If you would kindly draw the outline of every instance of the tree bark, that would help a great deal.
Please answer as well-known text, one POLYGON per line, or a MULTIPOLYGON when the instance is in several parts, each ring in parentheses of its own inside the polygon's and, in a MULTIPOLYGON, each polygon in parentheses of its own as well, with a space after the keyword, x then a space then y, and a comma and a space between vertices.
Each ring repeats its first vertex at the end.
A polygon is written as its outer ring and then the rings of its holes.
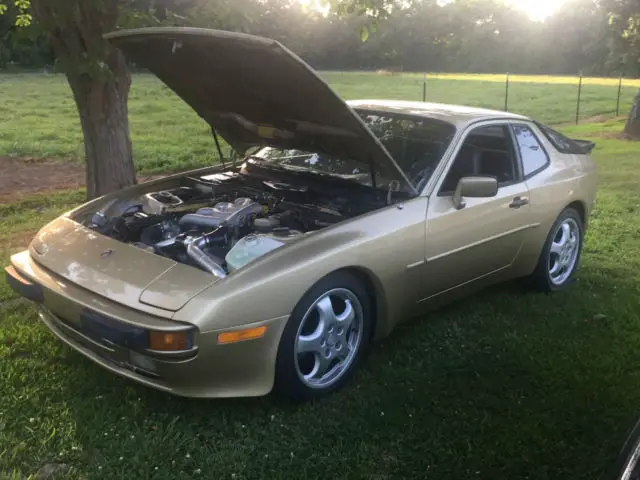
POLYGON ((634 139, 640 140, 640 89, 635 97, 634 102, 632 106, 625 126, 624 133, 630 137, 634 139))
POLYGON ((89 199, 136 184, 136 176, 132 158, 132 146, 130 142, 127 104, 130 85, 130 77, 123 58, 120 67, 112 69, 112 74, 109 78, 93 77, 89 75, 66 73, 77 106, 83 132, 86 164, 86 181, 87 195, 89 199))

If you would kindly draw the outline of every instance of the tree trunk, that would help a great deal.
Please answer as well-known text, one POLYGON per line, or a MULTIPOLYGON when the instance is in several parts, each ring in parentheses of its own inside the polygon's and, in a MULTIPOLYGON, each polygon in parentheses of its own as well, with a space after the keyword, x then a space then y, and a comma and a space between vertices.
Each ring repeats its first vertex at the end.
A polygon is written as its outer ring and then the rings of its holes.
POLYGON ((640 140, 640 90, 639 90, 634 100, 634 104, 632 106, 625 126, 624 133, 630 137, 634 139, 640 140))
POLYGON ((83 132, 85 149, 87 198, 91 199, 136 183, 129 132, 127 104, 131 80, 124 56, 103 38, 103 34, 115 29, 122 1, 117 0, 32 0, 32 5, 39 21, 49 34, 53 49, 65 72, 76 102, 83 132))
POLYGON ((78 110, 83 131, 86 163, 86 181, 87 195, 89 199, 135 184, 136 179, 132 156, 132 147, 129 134, 127 103, 130 84, 130 77, 123 59, 120 68, 112 69, 113 75, 105 78, 83 74, 75 75, 68 72, 67 77, 72 90, 78 110))

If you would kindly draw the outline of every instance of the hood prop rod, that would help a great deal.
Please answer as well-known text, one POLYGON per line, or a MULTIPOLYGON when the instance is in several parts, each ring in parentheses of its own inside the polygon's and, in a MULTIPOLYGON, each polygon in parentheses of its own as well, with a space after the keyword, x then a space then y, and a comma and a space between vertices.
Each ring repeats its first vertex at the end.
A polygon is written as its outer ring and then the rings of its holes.
POLYGON ((372 186, 375 190, 377 187, 376 180, 376 176, 375 163, 373 157, 373 155, 370 155, 370 162, 369 160, 370 166, 370 174, 372 186))
POLYGON ((222 152, 220 144, 218 135, 214 127, 211 128, 214 139, 215 145, 216 145, 220 160, 222 163, 224 168, 226 168, 226 164, 224 156, 222 152))

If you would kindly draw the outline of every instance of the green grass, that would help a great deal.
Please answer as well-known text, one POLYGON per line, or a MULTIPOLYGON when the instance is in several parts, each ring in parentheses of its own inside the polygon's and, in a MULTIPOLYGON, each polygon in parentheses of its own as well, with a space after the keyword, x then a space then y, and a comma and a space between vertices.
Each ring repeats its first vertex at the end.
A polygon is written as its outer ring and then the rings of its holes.
MULTIPOLYGON (((630 428, 640 414, 640 188, 640 144, 602 137, 622 129, 620 120, 563 129, 573 135, 594 139, 601 180, 597 208, 591 220, 578 282, 562 293, 547 295, 522 292, 515 284, 500 285, 399 328, 390 339, 376 346, 348 388, 317 403, 293 407, 273 397, 216 401, 182 399, 157 392, 111 375, 58 341, 37 321, 34 308, 18 299, 0 278, 0 478, 26 478, 48 462, 70 465, 69 478, 295 478, 558 479, 598 479, 610 468, 630 428)), ((188 149, 209 148, 205 128, 168 95, 154 101, 161 89, 147 77, 136 77, 131 109, 138 163, 148 168, 198 164, 199 157, 188 149), (187 151, 178 161, 169 152, 180 152, 179 139, 188 136, 187 151), (151 128, 164 119, 166 140, 151 128), (165 152, 168 164, 154 163, 154 152, 165 152)), ((8 95, 0 83, 0 102, 18 110, 10 123, 0 116, 0 151, 23 155, 49 150, 53 156, 69 156, 79 147, 74 114, 59 114, 69 104, 67 86, 59 79, 28 77, 34 87, 23 91, 41 92, 40 102, 8 95), (34 137, 47 128, 53 139, 21 144, 26 150, 10 150, 6 139, 17 132, 34 137), (55 112, 47 121, 24 118, 27 112, 46 113, 50 107, 55 112), (59 141, 55 131, 69 136, 59 141)), ((82 190, 23 198, 19 203, 0 205, 0 262, 5 265, 10 254, 23 248, 28 236, 45 222, 83 200, 82 190)), ((381 90, 370 83, 396 81, 390 78, 372 78, 357 90, 357 82, 332 81, 346 95, 365 97, 381 90)), ((464 87, 459 95, 471 95, 464 87)))
MULTIPOLYGON (((80 161, 83 157, 82 136, 75 106, 65 77, 58 75, 23 74, 19 75, 0 75, 0 154, 36 157, 66 157, 80 161)), ((208 127, 189 107, 152 75, 134 75, 129 105, 131 133, 134 149, 134 158, 139 170, 144 173, 206 165, 215 160, 215 151, 208 127)), ((569 122, 575 119, 577 90, 574 79, 563 77, 515 77, 511 80, 509 110, 533 116, 539 120, 553 124, 569 122)), ((427 96, 428 101, 474 105, 500 109, 504 108, 504 77, 481 75, 443 75, 428 79, 427 96)), ((350 73, 328 72, 323 74, 333 88, 345 98, 385 98, 411 100, 422 100, 422 76, 415 74, 388 76, 371 73, 350 73)), ((610 79, 587 79, 582 93, 582 117, 586 118, 601 114, 610 115, 615 112, 617 89, 610 79)), ((621 112, 627 112, 638 85, 636 81, 626 81, 622 93, 621 112)))

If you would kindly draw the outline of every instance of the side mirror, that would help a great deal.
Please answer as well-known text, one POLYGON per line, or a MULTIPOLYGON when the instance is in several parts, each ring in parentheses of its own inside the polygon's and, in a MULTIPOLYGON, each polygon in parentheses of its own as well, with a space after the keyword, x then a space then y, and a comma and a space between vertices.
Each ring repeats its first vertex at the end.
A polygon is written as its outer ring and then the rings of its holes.
POLYGON ((492 197, 496 195, 498 190, 498 183, 496 178, 487 176, 472 176, 461 178, 458 183, 452 199, 454 205, 456 209, 461 209, 465 207, 464 197, 492 197))

